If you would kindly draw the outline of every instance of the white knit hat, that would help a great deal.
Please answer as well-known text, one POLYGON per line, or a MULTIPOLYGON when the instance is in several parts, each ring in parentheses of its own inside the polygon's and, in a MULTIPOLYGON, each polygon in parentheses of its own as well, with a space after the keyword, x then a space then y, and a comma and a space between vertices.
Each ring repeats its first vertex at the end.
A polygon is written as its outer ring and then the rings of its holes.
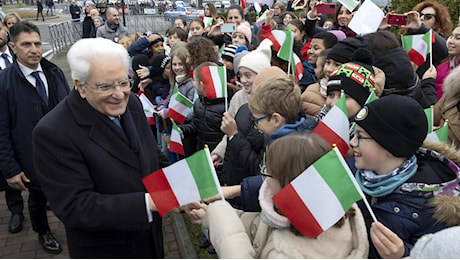
POLYGON ((262 70, 271 66, 271 43, 269 40, 265 40, 263 41, 262 41, 257 49, 251 52, 245 56, 241 58, 241 60, 238 66, 238 68, 244 67, 249 69, 257 73, 261 72, 262 70))

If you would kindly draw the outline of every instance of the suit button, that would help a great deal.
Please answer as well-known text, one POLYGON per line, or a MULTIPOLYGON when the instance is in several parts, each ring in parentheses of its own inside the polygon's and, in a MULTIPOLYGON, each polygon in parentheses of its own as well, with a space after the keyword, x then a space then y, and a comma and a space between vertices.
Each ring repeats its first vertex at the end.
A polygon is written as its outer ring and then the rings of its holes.
POLYGON ((419 214, 417 213, 412 213, 412 217, 415 219, 419 217, 419 214))
POLYGON ((395 207, 394 210, 395 213, 399 213, 400 212, 400 208, 399 207, 395 207))
POLYGON ((253 247, 257 249, 259 246, 260 245, 256 242, 256 244, 255 242, 253 246, 255 246, 253 247))

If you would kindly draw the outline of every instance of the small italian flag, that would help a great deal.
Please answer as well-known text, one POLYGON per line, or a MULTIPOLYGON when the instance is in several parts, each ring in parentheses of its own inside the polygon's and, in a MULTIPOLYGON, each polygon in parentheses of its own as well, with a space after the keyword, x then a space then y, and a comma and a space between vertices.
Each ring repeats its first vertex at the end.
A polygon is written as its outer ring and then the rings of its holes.
POLYGON ((203 22, 205 25, 205 27, 211 26, 212 24, 213 18, 211 17, 203 17, 203 22))
POLYGON ((205 66, 201 68, 203 95, 210 99, 214 99, 218 98, 227 97, 227 81, 226 66, 205 66))
POLYGON ((428 133, 429 133, 433 132, 434 118, 434 106, 430 106, 429 108, 425 109, 424 110, 425 113, 427 118, 428 124, 428 133))
POLYGON ((366 101, 365 104, 368 104, 377 99, 374 89, 372 89, 371 94, 370 92, 369 96, 366 101))
POLYGON ((448 124, 447 119, 444 125, 444 126, 428 134, 425 140, 429 140, 431 141, 438 142, 447 143, 448 139, 448 124))
POLYGON ((291 68, 292 66, 292 74, 295 75, 297 82, 301 80, 303 76, 303 71, 304 71, 302 62, 300 58, 294 53, 292 53, 291 68))
POLYGON ((345 94, 342 91, 340 100, 335 104, 322 120, 315 128, 312 133, 318 135, 328 142, 332 147, 336 146, 344 156, 349 149, 349 126, 348 113, 347 111, 345 94))
POLYGON ((170 152, 176 153, 179 154, 184 155, 184 149, 180 133, 178 128, 174 120, 170 120, 172 121, 172 126, 170 142, 170 146, 169 148, 170 152))
POLYGON ((169 112, 168 110, 167 116, 178 122, 182 124, 186 119, 189 113, 192 111, 193 103, 182 94, 178 91, 178 89, 177 85, 175 85, 173 90, 169 104, 169 112))
POLYGON ((155 204, 160 215, 163 216, 171 210, 177 207, 208 198, 220 193, 220 188, 219 184, 208 148, 199 151, 187 158, 179 161, 167 167, 156 171, 147 176, 142 179, 144 185, 151 196, 155 204))
POLYGON ((431 52, 432 42, 432 32, 431 30, 424 34, 401 36, 403 46, 407 53, 411 61, 415 64, 419 66, 423 64, 426 60, 427 54, 431 52))
POLYGON ((281 45, 277 55, 279 58, 284 60, 287 61, 290 59, 293 51, 294 37, 292 36, 294 36, 291 30, 291 27, 288 27, 290 28, 286 31, 281 31, 286 35, 282 38, 285 38, 281 41, 283 42, 279 42, 280 44, 281 45))
POLYGON ((256 24, 259 28, 263 23, 264 25, 265 21, 268 10, 267 10, 257 19, 256 24))
POLYGON ((247 5, 246 6, 246 1, 245 0, 241 0, 241 5, 242 9, 246 9, 247 5))
POLYGON ((309 167, 273 197, 273 201, 281 211, 300 232, 306 236, 312 238, 316 237, 339 221, 353 204, 364 197, 351 172, 337 148, 334 149, 319 159, 309 167))
POLYGON ((262 8, 261 4, 259 3, 254 3, 254 8, 258 16, 260 12, 261 12, 262 8))
POLYGON ((155 123, 154 113, 155 111, 153 104, 151 102, 143 92, 141 94, 140 92, 139 98, 143 107, 144 112, 149 124, 152 125, 156 124, 155 123))

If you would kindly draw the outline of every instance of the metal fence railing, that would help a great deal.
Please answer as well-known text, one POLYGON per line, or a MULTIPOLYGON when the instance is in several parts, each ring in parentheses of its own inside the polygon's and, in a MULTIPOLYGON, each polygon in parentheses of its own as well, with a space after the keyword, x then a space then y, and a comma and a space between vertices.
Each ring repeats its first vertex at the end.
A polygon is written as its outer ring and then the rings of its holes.
MULTIPOLYGON (((67 21, 49 25, 49 29, 51 37, 51 42, 54 55, 67 46, 71 45, 82 38, 82 22, 77 19, 75 20, 67 21)), ((169 28, 173 26, 173 21, 165 19, 164 15, 128 15, 124 18, 126 19, 126 26, 131 33, 138 32, 147 32, 147 31, 163 33, 169 28)), ((123 20, 120 16, 120 22, 123 20)))
POLYGON ((50 31, 52 48, 55 55, 62 49, 69 45, 71 45, 75 42, 81 39, 82 31, 82 25, 79 19, 67 21, 49 25, 49 29, 50 31))

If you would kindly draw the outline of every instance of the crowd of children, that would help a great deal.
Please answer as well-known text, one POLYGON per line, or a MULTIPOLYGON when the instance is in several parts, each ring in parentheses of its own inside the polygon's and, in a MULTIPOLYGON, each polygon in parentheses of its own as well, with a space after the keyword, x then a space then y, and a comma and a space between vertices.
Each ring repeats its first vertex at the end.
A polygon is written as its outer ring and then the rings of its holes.
POLYGON ((312 2, 298 15, 279 1, 271 7, 263 6, 265 21, 254 23, 247 11, 258 9, 251 6, 245 9, 237 5, 229 6, 224 17, 218 14, 213 4, 206 3, 204 18, 188 21, 178 18, 164 36, 156 33, 138 34, 118 42, 125 45, 132 59, 132 79, 135 84, 134 91, 144 92, 155 106, 159 127, 171 130, 169 103, 176 90, 194 104, 183 123, 177 123, 185 153, 175 159, 188 156, 208 145, 226 202, 217 196, 185 208, 193 222, 209 229, 210 241, 220 257, 227 258, 400 258, 409 256, 428 257, 416 243, 427 235, 459 224, 460 209, 455 207, 457 221, 444 221, 445 204, 458 204, 460 189, 459 147, 460 75, 460 25, 453 29, 447 9, 437 2, 425 1, 404 13, 408 20, 400 29, 406 35, 421 35, 432 31, 431 53, 417 66, 388 25, 389 12, 383 19, 377 31, 359 36, 348 26, 359 6, 351 10, 339 3, 333 20, 317 11, 322 2, 312 2), (345 156, 357 183, 364 193, 373 213, 360 201, 352 206, 336 224, 314 239, 301 235, 274 204, 272 197, 318 159, 331 150, 331 146, 312 132, 341 99, 344 94, 348 117, 349 151, 345 156), (223 97, 211 98, 204 95, 202 68, 226 65, 227 92, 223 97), (449 123, 447 143, 425 141, 430 129, 444 126, 445 120, 449 123), (285 58, 281 50, 284 46, 281 34, 289 37, 288 31, 293 35, 289 58, 285 58), (235 32, 221 32, 223 23, 235 24, 235 32), (434 120, 428 120, 424 109, 434 109, 434 120), (445 197, 451 199, 441 207, 437 201, 445 197), (368 98, 375 94, 377 99, 372 101, 368 98))

